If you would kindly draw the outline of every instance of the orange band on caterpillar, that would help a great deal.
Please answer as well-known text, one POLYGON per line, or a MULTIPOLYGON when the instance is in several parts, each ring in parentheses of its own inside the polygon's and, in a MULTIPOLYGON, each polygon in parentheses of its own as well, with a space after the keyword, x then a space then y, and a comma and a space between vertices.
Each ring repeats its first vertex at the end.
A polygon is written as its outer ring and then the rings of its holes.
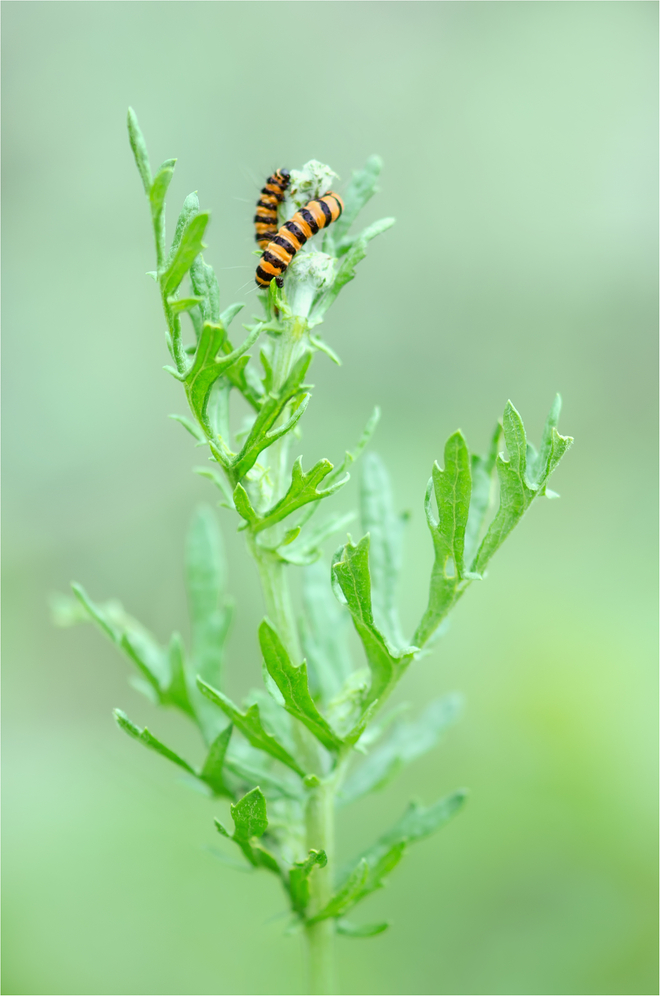
POLYGON ((256 282, 259 287, 267 288, 274 278, 279 287, 283 287, 283 276, 296 253, 317 232, 339 218, 344 206, 341 197, 332 191, 327 191, 324 195, 311 201, 301 209, 287 222, 283 225, 266 246, 256 271, 256 282))

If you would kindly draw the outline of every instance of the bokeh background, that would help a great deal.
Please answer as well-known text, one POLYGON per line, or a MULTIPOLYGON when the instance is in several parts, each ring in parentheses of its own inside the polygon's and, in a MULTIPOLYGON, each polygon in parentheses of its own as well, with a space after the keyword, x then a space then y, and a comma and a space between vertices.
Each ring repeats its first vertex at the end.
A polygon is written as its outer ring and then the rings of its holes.
MULTIPOLYGON (((536 440, 555 391, 565 396, 561 428, 578 440, 554 480, 562 501, 540 503, 495 558, 487 582, 471 589, 438 649, 411 672, 402 695, 416 707, 446 690, 463 690, 467 714, 442 747, 407 771, 392 788, 340 816, 340 852, 347 857, 397 817, 411 796, 428 803, 461 784, 473 792, 467 810, 437 836, 416 846, 359 919, 392 919, 392 931, 370 941, 339 940, 341 991, 368 994, 655 994, 656 278, 657 4, 648 2, 306 2, 7 2, 3 4, 4 202, 4 994, 303 993, 300 938, 282 936, 284 903, 274 880, 241 874, 213 859, 213 816, 224 810, 178 784, 174 769, 118 732, 110 714, 115 705, 195 759, 200 751, 178 717, 158 714, 126 684, 127 666, 93 629, 55 630, 48 617, 47 596, 77 578, 98 600, 116 596, 164 640, 174 626, 187 633, 181 566, 184 533, 195 503, 215 500, 209 484, 189 472, 200 459, 185 431, 165 416, 184 409, 178 385, 160 369, 167 360, 155 286, 144 274, 153 264, 147 209, 125 135, 126 106, 136 107, 154 162, 179 155, 169 217, 193 188, 213 214, 207 257, 219 271, 224 304, 243 299, 254 312, 251 216, 259 187, 272 168, 319 158, 346 179, 374 151, 385 159, 380 192, 365 219, 395 214, 398 225, 376 242, 329 316, 323 333, 345 362, 341 369, 319 356, 305 432, 305 458, 338 457, 356 439, 375 402, 384 408, 374 447, 390 464, 398 505, 412 512, 402 591, 402 613, 411 630, 423 602, 432 555, 421 508, 425 482, 447 435, 460 425, 474 449, 482 450, 509 396, 536 440)), ((238 697, 258 680, 256 575, 227 512, 221 511, 238 611, 229 651, 229 692, 238 697)), ((355 503, 355 482, 337 502, 355 503)))

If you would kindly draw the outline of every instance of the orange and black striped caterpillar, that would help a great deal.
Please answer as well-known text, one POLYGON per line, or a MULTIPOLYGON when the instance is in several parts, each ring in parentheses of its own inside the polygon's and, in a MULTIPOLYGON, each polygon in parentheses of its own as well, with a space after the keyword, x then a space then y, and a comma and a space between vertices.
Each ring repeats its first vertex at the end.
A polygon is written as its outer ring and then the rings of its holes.
POLYGON ((266 180, 265 185, 262 189, 260 198, 257 204, 254 220, 256 232, 255 237, 260 249, 264 250, 268 244, 277 234, 277 214, 278 204, 284 200, 284 192, 290 183, 290 172, 285 169, 279 169, 266 180))
POLYGON ((341 197, 332 191, 327 191, 322 197, 314 199, 294 214, 292 218, 281 227, 265 248, 256 271, 256 284, 262 288, 267 288, 274 277, 278 287, 283 287, 283 275, 295 255, 310 238, 323 228, 340 217, 344 206, 341 197))

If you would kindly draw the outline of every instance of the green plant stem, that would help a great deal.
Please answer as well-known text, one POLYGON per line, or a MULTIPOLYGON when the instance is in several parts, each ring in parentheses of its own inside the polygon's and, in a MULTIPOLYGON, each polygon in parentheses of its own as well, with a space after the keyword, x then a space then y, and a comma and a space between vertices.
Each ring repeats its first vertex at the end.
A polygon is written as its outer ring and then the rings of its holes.
MULTIPOLYGON (((334 841, 335 778, 328 778, 309 790, 305 816, 307 849, 325 850, 329 863, 323 868, 316 868, 310 876, 310 916, 322 909, 331 900, 333 889, 332 876, 334 841)), ((258 568, 268 615, 276 627, 292 661, 302 662, 302 651, 289 583, 287 567, 274 553, 257 543, 256 536, 250 535, 250 548, 258 568)), ((325 920, 305 928, 310 994, 334 994, 334 920, 325 920)), ((280 389, 305 347, 306 321, 293 317, 277 341, 273 359, 274 390, 280 389)), ((269 461, 274 500, 280 498, 287 489, 289 436, 285 436, 270 448, 269 461)), ((295 721, 294 732, 301 756, 308 771, 323 776, 323 759, 321 750, 305 728, 295 721)), ((268 545, 272 547, 281 536, 282 526, 278 524, 268 531, 268 545)))
MULTIPOLYGON (((325 850, 329 861, 325 867, 315 869, 309 880, 310 894, 309 915, 313 916, 327 905, 333 894, 332 870, 334 862, 335 780, 331 779, 322 783, 310 792, 306 815, 307 849, 325 850)), ((309 984, 309 993, 313 996, 329 996, 337 991, 334 982, 334 957, 335 927, 334 920, 330 918, 307 926, 305 930, 307 945, 309 984)))

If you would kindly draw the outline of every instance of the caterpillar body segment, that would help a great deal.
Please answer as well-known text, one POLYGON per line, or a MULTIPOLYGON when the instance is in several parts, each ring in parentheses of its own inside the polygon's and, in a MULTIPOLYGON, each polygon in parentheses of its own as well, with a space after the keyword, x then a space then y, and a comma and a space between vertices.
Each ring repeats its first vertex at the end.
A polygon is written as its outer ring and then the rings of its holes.
POLYGON ((255 228, 255 238, 262 250, 266 248, 267 244, 277 235, 277 211, 279 203, 283 201, 285 192, 290 182, 290 172, 285 169, 277 169, 266 181, 258 201, 254 218, 255 228))
POLYGON ((323 196, 312 200, 297 212, 277 232, 266 245, 256 272, 256 284, 262 288, 267 288, 274 278, 279 287, 283 287, 283 276, 295 255, 309 239, 322 229, 340 217, 344 206, 341 197, 332 191, 327 191, 323 196))

